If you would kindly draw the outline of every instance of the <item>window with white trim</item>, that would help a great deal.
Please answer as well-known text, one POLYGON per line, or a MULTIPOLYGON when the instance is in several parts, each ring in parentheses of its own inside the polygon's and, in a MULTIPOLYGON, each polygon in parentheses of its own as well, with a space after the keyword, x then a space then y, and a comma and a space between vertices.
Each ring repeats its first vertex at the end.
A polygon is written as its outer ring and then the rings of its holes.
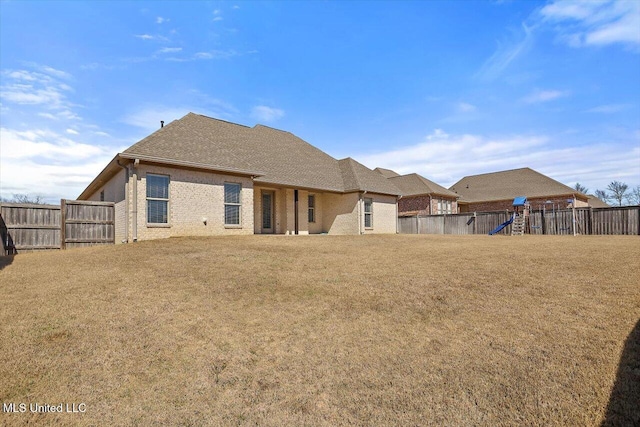
POLYGON ((373 226, 373 200, 370 198, 365 198, 364 201, 364 216, 365 228, 372 228, 373 226))
POLYGON ((453 208, 452 201, 450 200, 440 199, 442 200, 438 200, 438 214, 452 214, 453 212, 453 208))
POLYGON ((147 214, 147 224, 168 224, 169 183, 169 176, 163 175, 147 174, 146 177, 147 214))
POLYGON ((308 195, 308 222, 311 223, 315 223, 315 195, 308 195))
POLYGON ((227 183, 224 184, 224 205, 225 225, 241 225, 241 184, 237 183, 227 183))

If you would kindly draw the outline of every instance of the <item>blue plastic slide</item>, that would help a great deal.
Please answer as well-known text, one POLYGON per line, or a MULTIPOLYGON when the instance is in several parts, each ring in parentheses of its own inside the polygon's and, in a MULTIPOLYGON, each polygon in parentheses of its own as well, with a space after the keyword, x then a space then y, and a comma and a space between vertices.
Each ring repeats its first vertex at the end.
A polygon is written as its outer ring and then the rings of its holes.
POLYGON ((499 232, 507 226, 512 223, 515 217, 515 213, 514 213, 511 218, 507 221, 503 223, 490 232, 489 235, 493 235, 499 232))

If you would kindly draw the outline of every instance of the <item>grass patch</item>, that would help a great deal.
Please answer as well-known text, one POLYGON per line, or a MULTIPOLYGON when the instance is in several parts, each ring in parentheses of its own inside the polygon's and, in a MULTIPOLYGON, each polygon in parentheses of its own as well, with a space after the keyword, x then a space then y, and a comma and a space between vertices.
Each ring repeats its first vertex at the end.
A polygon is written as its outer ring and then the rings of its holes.
POLYGON ((638 411, 626 403, 640 401, 640 393, 632 381, 639 355, 628 351, 640 312, 640 246, 637 236, 590 236, 574 237, 403 236, 262 236, 170 239, 126 245, 18 255, 0 271, 0 402, 86 403, 85 414, 1 414, 3 424, 54 423, 80 425, 455 425, 593 425, 638 418, 638 411), (628 370, 618 368, 621 360, 630 360, 628 370), (620 394, 613 406, 609 403, 613 391, 620 394))

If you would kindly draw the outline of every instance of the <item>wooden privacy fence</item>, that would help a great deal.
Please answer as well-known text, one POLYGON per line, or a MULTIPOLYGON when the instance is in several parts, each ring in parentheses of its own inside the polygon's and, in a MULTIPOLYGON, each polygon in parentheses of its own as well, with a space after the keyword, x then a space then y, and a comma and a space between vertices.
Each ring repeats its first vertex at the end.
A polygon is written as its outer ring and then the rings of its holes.
POLYGON ((20 252, 53 249, 59 249, 115 243, 115 226, 114 203, 104 202, 61 200, 60 206, 54 205, 44 205, 4 203, 0 204, 0 236, 2 240, 4 255, 15 254, 20 252))
MULTIPOLYGON (((508 220, 511 214, 503 210, 503 212, 469 213, 446 215, 438 215, 403 217, 398 218, 400 234, 486 234, 508 220)), ((640 206, 628 206, 624 207, 598 208, 575 208, 576 228, 576 233, 586 235, 640 235, 640 206)), ((570 209, 560 210, 532 211, 528 217, 525 226, 525 232, 529 234, 560 235, 572 235, 574 210, 570 209)), ((507 226, 498 234, 511 234, 511 226, 507 226)))

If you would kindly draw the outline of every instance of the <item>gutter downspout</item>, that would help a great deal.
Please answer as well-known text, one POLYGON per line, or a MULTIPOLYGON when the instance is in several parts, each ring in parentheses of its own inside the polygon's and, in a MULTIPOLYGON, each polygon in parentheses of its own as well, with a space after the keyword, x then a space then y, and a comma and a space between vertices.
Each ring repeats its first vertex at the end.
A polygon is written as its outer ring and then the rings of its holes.
POLYGON ((367 193, 367 191, 366 190, 361 193, 360 192, 359 203, 359 210, 360 216, 359 225, 360 235, 365 234, 364 217, 365 217, 364 208, 364 197, 367 193))
MULTIPOLYGON (((125 216, 125 238, 122 243, 129 243, 129 196, 128 191, 125 191, 125 205, 126 209, 125 216)), ((125 165, 120 164, 119 160, 115 161, 119 167, 120 166, 125 172, 125 190, 128 190, 129 176, 129 168, 125 165)))
POLYGON ((299 206, 299 193, 297 189, 295 189, 294 192, 294 234, 297 235, 299 234, 299 214, 298 210, 299 206))
POLYGON ((429 215, 432 215, 432 197, 430 193, 429 196, 429 215))
POLYGON ((577 236, 576 223, 577 223, 576 218, 576 209, 575 211, 576 203, 576 195, 572 194, 573 199, 572 202, 572 219, 573 237, 577 236))
POLYGON ((362 229, 362 222, 363 222, 361 209, 362 199, 362 192, 358 192, 358 209, 357 213, 358 223, 358 234, 361 235, 363 234, 362 229))
POLYGON ((133 194, 132 195, 132 205, 133 203, 132 212, 132 241, 137 243, 137 212, 138 208, 137 197, 137 183, 138 177, 136 168, 140 163, 139 159, 135 159, 133 164, 132 171, 133 184, 132 189, 133 194))
POLYGON ((396 234, 399 234, 399 219, 398 215, 399 209, 399 202, 402 197, 402 195, 398 195, 396 199, 395 211, 396 217, 396 234))

